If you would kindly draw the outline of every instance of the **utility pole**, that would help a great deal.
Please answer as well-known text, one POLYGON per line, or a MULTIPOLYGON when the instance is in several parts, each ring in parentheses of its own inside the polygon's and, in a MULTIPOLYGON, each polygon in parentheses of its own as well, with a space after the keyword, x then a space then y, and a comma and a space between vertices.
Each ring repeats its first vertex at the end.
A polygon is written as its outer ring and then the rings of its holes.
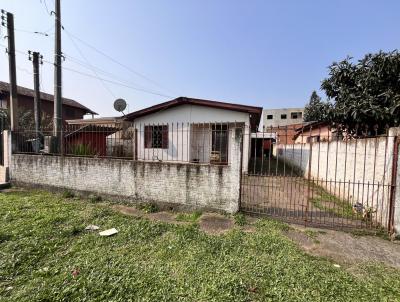
POLYGON ((36 137, 40 139, 41 127, 41 108, 40 87, 40 83, 39 64, 42 64, 43 55, 42 57, 39 52, 33 52, 29 51, 29 60, 32 60, 33 64, 34 84, 34 109, 35 129, 36 137))
POLYGON ((57 153, 61 151, 62 137, 62 64, 61 37, 61 5, 60 0, 55 0, 55 50, 54 67, 55 65, 54 74, 54 121, 53 134, 56 138, 57 153))
POLYGON ((10 118, 11 130, 14 131, 18 130, 18 104, 17 85, 16 68, 15 47, 14 24, 14 17, 12 13, 6 12, 3 10, 1 10, 2 16, 2 25, 5 26, 5 20, 6 18, 6 23, 8 34, 8 51, 7 49, 9 60, 9 70, 10 92, 10 118))

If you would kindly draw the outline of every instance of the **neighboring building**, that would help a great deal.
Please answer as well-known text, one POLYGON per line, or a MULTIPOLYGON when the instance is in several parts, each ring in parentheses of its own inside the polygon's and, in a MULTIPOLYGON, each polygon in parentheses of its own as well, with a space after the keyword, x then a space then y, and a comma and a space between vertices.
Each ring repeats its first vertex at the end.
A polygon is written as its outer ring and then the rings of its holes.
POLYGON ((281 127, 295 124, 299 124, 303 123, 304 108, 283 108, 281 109, 265 109, 263 112, 263 124, 265 128, 276 127, 281 127))
MULTIPOLYGON (((62 108, 63 114, 63 121, 67 120, 76 119, 82 119, 85 115, 89 114, 94 115, 98 114, 80 103, 76 101, 71 99, 63 98, 62 100, 63 104, 62 108)), ((23 107, 25 111, 26 110, 34 110, 34 90, 24 87, 18 86, 18 107, 20 111, 23 107)), ((41 92, 41 109, 43 113, 53 116, 54 112, 54 96, 50 94, 45 93, 41 92)), ((8 109, 10 100, 10 87, 9 83, 1 82, 0 80, 0 109, 8 109)))
POLYGON ((134 136, 135 130, 131 127, 132 123, 124 121, 122 117, 103 117, 101 118, 70 120, 66 121, 67 125, 65 128, 66 139, 65 143, 66 147, 66 151, 72 154, 80 152, 86 152, 90 154, 82 154, 84 155, 90 155, 133 158, 134 142, 134 136))
MULTIPOLYGON (((190 98, 180 97, 173 100, 134 112, 126 115, 124 120, 133 122, 137 131, 136 142, 136 157, 141 160, 176 161, 199 163, 210 163, 225 164, 229 163, 235 151, 230 147, 236 145, 231 143, 244 128, 243 149, 243 162, 248 161, 250 154, 250 137, 251 129, 257 129, 262 113, 262 108, 250 106, 190 98)), ((235 162, 241 158, 234 158, 235 162)))
POLYGON ((296 133, 293 138, 295 144, 315 143, 322 142, 326 142, 334 140, 336 137, 336 132, 333 132, 328 122, 311 122, 296 129, 296 133))

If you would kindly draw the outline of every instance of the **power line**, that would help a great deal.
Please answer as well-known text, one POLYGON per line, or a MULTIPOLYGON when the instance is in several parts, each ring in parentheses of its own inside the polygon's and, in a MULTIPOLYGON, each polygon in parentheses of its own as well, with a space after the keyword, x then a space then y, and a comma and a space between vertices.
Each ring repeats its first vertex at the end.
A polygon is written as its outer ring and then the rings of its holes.
POLYGON ((155 91, 153 90, 147 89, 146 87, 139 85, 136 83, 127 81, 119 76, 104 70, 95 66, 91 65, 91 67, 88 66, 87 63, 84 62, 67 54, 64 53, 64 54, 66 58, 67 62, 70 61, 83 67, 89 69, 92 67, 98 71, 98 73, 105 75, 111 78, 117 79, 120 82, 128 83, 129 85, 134 86, 141 89, 146 89, 150 91, 155 91))
MULTIPOLYGON (((133 90, 144 92, 150 94, 159 96, 167 98, 173 98, 173 96, 168 95, 156 92, 149 90, 136 87, 120 82, 107 79, 99 77, 83 72, 70 68, 63 66, 62 68, 65 70, 79 74, 85 76, 92 78, 100 79, 111 84, 118 85, 124 87, 129 88, 133 90)), ((24 55, 28 54, 24 52, 16 49, 16 53, 24 55)), ((54 65, 54 63, 49 61, 43 60, 43 62, 50 65, 54 65)), ((6 45, 0 44, 0 47, 7 49, 6 45)))
POLYGON ((30 75, 32 75, 34 74, 30 71, 24 68, 17 66, 16 67, 17 69, 26 73, 30 75))
MULTIPOLYGON (((85 60, 89 67, 96 76, 99 77, 98 73, 96 71, 90 63, 88 59, 86 57, 82 52, 79 47, 72 38, 69 34, 70 33, 66 32, 67 34, 74 46, 77 50, 82 58, 85 60)), ((104 81, 99 78, 99 79, 103 86, 110 94, 115 100, 117 98, 110 88, 106 85, 104 81)))
MULTIPOLYGON (((99 77, 83 72, 70 68, 62 66, 64 67, 61 67, 65 70, 77 73, 78 74, 89 77, 102 80, 109 83, 121 86, 135 90, 140 91, 151 94, 168 98, 173 98, 172 96, 159 93, 148 90, 135 87, 128 85, 127 84, 111 80, 99 77)), ((46 61, 44 60, 45 63, 53 65, 53 63, 48 61, 46 61)))
POLYGON ((36 31, 32 31, 21 29, 15 29, 17 28, 13 29, 18 32, 28 33, 29 34, 33 34, 40 35, 48 37, 49 35, 51 35, 46 32, 36 31))
POLYGON ((134 74, 152 83, 160 88, 167 90, 175 94, 174 92, 155 81, 144 75, 134 70, 130 67, 118 61, 112 57, 95 47, 69 32, 63 26, 64 31, 68 32, 71 36, 88 47, 110 60, 116 64, 124 68, 134 74))
POLYGON ((44 7, 47 13, 47 14, 51 15, 51 12, 49 10, 47 5, 46 0, 40 0, 40 3, 44 4, 44 7))

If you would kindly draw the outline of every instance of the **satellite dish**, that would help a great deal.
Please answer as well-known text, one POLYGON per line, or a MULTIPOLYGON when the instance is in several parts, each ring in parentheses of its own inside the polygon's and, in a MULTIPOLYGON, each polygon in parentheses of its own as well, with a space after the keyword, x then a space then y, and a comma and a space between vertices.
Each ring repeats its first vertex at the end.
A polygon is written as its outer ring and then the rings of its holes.
POLYGON ((115 99, 114 105, 114 109, 119 112, 123 112, 126 109, 127 105, 126 101, 123 99, 117 99, 116 101, 115 99))

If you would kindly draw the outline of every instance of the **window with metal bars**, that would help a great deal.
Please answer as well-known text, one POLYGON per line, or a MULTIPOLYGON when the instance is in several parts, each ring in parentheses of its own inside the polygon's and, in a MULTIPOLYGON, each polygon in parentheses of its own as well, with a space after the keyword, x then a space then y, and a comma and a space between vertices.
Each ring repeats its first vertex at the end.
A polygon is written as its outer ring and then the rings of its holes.
POLYGON ((159 125, 155 126, 145 126, 145 138, 144 142, 145 148, 164 149, 168 149, 168 125, 159 125))

